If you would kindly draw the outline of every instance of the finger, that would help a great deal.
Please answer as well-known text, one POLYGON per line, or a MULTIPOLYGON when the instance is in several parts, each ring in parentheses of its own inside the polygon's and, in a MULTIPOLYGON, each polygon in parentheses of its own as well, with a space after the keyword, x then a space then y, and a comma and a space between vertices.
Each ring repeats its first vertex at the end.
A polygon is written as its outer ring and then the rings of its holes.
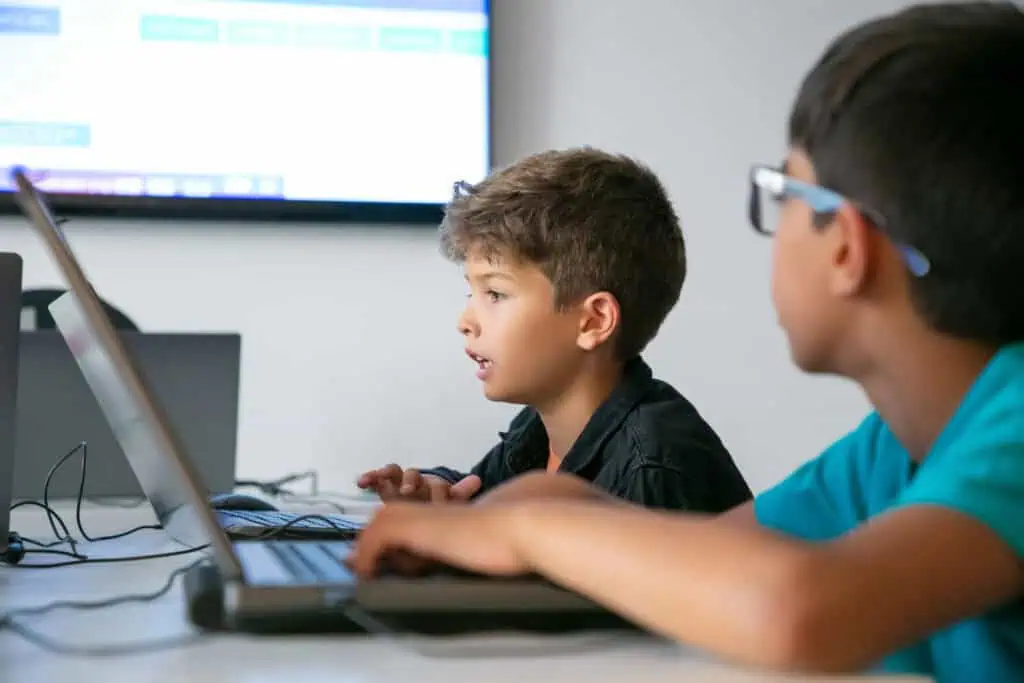
POLYGON ((377 573, 384 559, 395 552, 403 549, 403 534, 406 528, 412 526, 411 520, 402 521, 405 517, 403 503, 396 503, 380 510, 361 532, 348 561, 350 567, 358 576, 369 577, 377 573))
POLYGON ((447 501, 449 496, 449 490, 451 486, 447 481, 436 479, 426 481, 428 498, 431 503, 442 503, 447 501))
POLYGON ((464 501, 468 500, 478 492, 482 486, 482 481, 480 477, 476 475, 468 475, 452 486, 448 491, 449 497, 455 500, 464 501))
POLYGON ((392 571, 403 576, 412 577, 417 577, 425 575, 429 569, 431 562, 424 558, 413 554, 405 550, 388 551, 381 561, 378 571, 392 571))
POLYGON ((392 463, 378 470, 378 474, 379 478, 387 479, 396 487, 401 485, 403 474, 403 470, 399 465, 392 463))
POLYGON ((391 480, 386 478, 380 478, 376 483, 376 492, 381 500, 388 501, 400 498, 399 488, 398 485, 391 480))
POLYGON ((400 493, 407 496, 416 492, 420 487, 424 485, 424 478, 418 470, 410 469, 404 472, 401 480, 400 493))
POLYGON ((364 473, 358 477, 356 484, 359 488, 364 489, 372 488, 377 480, 377 470, 373 470, 364 473))

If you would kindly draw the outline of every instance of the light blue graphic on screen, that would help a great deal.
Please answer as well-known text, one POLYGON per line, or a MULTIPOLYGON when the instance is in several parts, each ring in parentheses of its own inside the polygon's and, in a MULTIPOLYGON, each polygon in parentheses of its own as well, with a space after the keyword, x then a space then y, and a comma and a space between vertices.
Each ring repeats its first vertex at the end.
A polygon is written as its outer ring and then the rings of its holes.
POLYGON ((0 59, 17 78, 0 78, 0 167, 18 162, 42 173, 40 184, 49 191, 66 194, 150 197, 256 198, 267 201, 363 202, 402 205, 445 204, 454 180, 479 181, 489 169, 489 2, 477 0, 0 0, 0 59), (302 107, 267 101, 267 91, 252 82, 281 75, 302 80, 325 78, 330 87, 301 87, 302 107), (112 63, 147 77, 136 78, 131 88, 110 90, 99 103, 88 100, 97 72, 112 63), (409 103, 440 87, 446 95, 412 112, 409 103), (159 133, 156 137, 138 135, 141 128, 159 133))
POLYGON ((406 52, 437 52, 441 51, 443 34, 440 30, 398 27, 380 28, 379 37, 379 47, 385 51, 406 52))
POLYGON ((224 35, 228 43, 247 45, 286 45, 289 41, 290 26, 279 22, 255 21, 230 21, 225 23, 224 35))
POLYGON ((368 27, 363 27, 332 25, 301 25, 296 28, 295 39, 298 46, 317 48, 329 48, 352 51, 369 51, 374 47, 373 31, 368 27))
POLYGON ((458 30, 449 32, 448 39, 449 50, 459 54, 488 57, 488 48, 487 31, 483 30, 458 30))
POLYGON ((470 13, 483 13, 486 0, 220 0, 224 2, 261 2, 270 4, 315 6, 343 8, 390 9, 409 11, 425 11, 429 12, 444 11, 470 13))
POLYGON ((61 26, 61 17, 59 8, 53 7, 39 7, 0 5, 0 35, 59 35, 61 26))
POLYGON ((88 125, 72 123, 44 123, 0 121, 0 147, 66 147, 85 148, 89 146, 91 141, 91 131, 88 125))
POLYGON ((140 35, 143 40, 154 41, 167 41, 200 42, 205 43, 219 41, 219 26, 217 21, 210 19, 155 15, 143 15, 140 20, 140 35))

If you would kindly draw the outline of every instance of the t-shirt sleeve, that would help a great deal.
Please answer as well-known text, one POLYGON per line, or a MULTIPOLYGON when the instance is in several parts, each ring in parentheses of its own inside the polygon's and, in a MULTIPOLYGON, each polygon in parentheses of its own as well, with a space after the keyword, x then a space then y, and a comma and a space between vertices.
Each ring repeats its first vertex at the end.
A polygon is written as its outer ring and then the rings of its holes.
POLYGON ((988 527, 1010 546, 1018 557, 1024 558, 1024 434, 1016 438, 998 435, 998 428, 969 444, 964 440, 945 451, 933 454, 931 462, 927 459, 900 498, 898 505, 926 504, 942 506, 972 517, 988 527))
POLYGON ((874 412, 854 430, 836 442, 819 456, 801 466, 780 483, 756 496, 754 500, 754 512, 760 525, 787 535, 809 541, 823 541, 831 539, 847 531, 856 520, 865 517, 864 483, 867 469, 870 465, 881 421, 874 412))

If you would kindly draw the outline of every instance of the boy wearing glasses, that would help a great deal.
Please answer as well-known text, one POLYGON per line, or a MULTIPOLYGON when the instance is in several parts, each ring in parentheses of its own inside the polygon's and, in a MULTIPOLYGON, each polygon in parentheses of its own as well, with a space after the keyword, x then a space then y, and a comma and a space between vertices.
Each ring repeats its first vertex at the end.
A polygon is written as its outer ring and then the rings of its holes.
POLYGON ((685 244, 679 221, 659 179, 651 170, 630 158, 587 148, 541 152, 497 171, 475 186, 460 183, 442 224, 441 241, 445 255, 463 265, 470 295, 457 327, 487 399, 525 406, 493 449, 467 474, 443 467, 427 470, 405 469, 395 464, 364 474, 357 483, 388 501, 404 498, 432 502, 463 502, 520 475, 536 473, 510 495, 533 495, 549 484, 545 474, 561 473, 585 479, 611 495, 649 507, 720 513, 752 498, 750 490, 718 436, 689 401, 667 383, 655 379, 640 355, 677 302, 686 274, 685 244))
POLYGON ((401 549, 495 575, 535 571, 597 600, 656 631, 736 660, 790 670, 918 672, 946 681, 1015 681, 1024 678, 1024 291, 1024 195, 1019 175, 1024 154, 1024 12, 1009 3, 976 2, 917 6, 858 26, 836 39, 804 80, 789 121, 790 151, 784 169, 755 168, 751 204, 755 228, 768 231, 765 198, 780 209, 774 240, 772 295, 795 362, 804 371, 842 375, 859 382, 876 409, 853 431, 751 503, 715 519, 651 511, 607 501, 589 488, 564 481, 560 499, 466 508, 391 507, 382 511, 360 538, 353 565, 371 575, 385 551, 401 549))

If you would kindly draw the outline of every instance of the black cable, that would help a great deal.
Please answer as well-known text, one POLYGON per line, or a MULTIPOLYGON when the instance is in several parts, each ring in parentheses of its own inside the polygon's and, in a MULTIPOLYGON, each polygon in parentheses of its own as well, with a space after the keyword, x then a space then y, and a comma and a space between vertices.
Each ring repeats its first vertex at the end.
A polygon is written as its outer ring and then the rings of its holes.
POLYGON ((82 646, 66 645, 45 636, 17 622, 11 621, 3 627, 27 641, 53 654, 67 656, 100 657, 138 655, 171 649, 198 643, 202 637, 198 634, 187 634, 180 637, 161 640, 102 646, 82 646))
POLYGON ((95 542, 118 539, 143 530, 159 530, 161 525, 142 525, 123 532, 104 536, 92 537, 85 531, 81 516, 83 502, 86 498, 85 493, 85 485, 87 477, 88 445, 86 441, 82 441, 56 461, 48 472, 44 482, 42 502, 34 501, 21 501, 11 506, 11 511, 23 505, 33 505, 42 508, 47 514, 47 520, 56 539, 54 542, 46 543, 25 539, 28 542, 41 547, 52 547, 66 542, 76 554, 77 552, 77 540, 71 534, 62 518, 49 504, 49 490, 58 469, 77 453, 82 455, 78 490, 76 499, 75 518, 77 528, 84 541, 95 542))
POLYGON ((11 610, 0 617, 0 630, 8 630, 40 648, 59 655, 98 656, 107 656, 145 653, 188 644, 197 640, 199 635, 189 633, 186 637, 131 644, 108 646, 72 646, 57 642, 20 623, 19 619, 42 615, 60 609, 79 610, 103 609, 133 603, 145 603, 152 602, 168 594, 179 576, 183 575, 205 561, 205 558, 173 570, 159 590, 145 594, 130 594, 93 602, 63 601, 56 601, 41 606, 11 610))
MULTIPOLYGON (((318 473, 315 469, 301 472, 288 474, 277 479, 264 481, 252 479, 241 479, 234 482, 236 488, 254 488, 266 495, 304 504, 328 506, 338 513, 343 515, 348 513, 346 507, 340 503, 327 497, 328 494, 320 489, 318 473), (310 490, 307 494, 298 493, 285 485, 309 479, 310 490)), ((358 497, 351 494, 333 494, 333 497, 351 498, 358 497)))
MULTIPOLYGON (((151 602, 167 594, 177 578, 207 560, 204 558, 171 572, 163 586, 153 593, 124 595, 100 601, 89 602, 58 601, 35 607, 12 610, 0 617, 0 631, 6 629, 35 645, 54 654, 86 656, 107 656, 137 654, 190 644, 196 640, 196 636, 147 642, 101 646, 77 646, 64 644, 47 637, 19 622, 20 618, 42 615, 58 609, 86 610, 113 607, 133 602, 151 602)), ((75 453, 81 450, 84 458, 76 508, 76 521, 82 537, 93 542, 121 537, 148 527, 139 527, 130 531, 103 537, 91 538, 83 530, 80 516, 86 472, 87 447, 84 441, 55 463, 44 486, 44 502, 22 501, 12 506, 33 505, 45 509, 59 542, 75 542, 63 520, 48 504, 48 485, 55 471, 75 453), (63 535, 56 529, 57 522, 63 530, 63 535)), ((73 559, 43 564, 19 564, 13 566, 20 569, 39 569, 101 563, 118 563, 179 556, 205 549, 207 545, 166 552, 135 556, 111 557, 89 557, 75 551, 71 552, 50 549, 49 544, 27 538, 26 542, 39 547, 26 552, 37 554, 64 555, 73 559)), ((285 524, 269 528, 254 539, 265 539, 285 532, 290 527, 304 520, 317 519, 344 533, 349 531, 323 515, 310 514, 296 516, 285 524)), ((286 478, 281 484, 296 480, 286 478)))
POLYGON ((277 526, 268 527, 264 532, 251 537, 252 540, 265 540, 285 532, 291 527, 305 520, 316 520, 324 522, 330 526, 335 530, 341 532, 344 536, 337 539, 339 541, 349 541, 348 537, 353 531, 353 529, 342 526, 328 517, 320 514, 311 513, 299 515, 289 520, 284 524, 277 526))
POLYGON ((62 555, 72 560, 40 564, 18 564, 13 566, 24 568, 54 568, 86 563, 106 563, 165 558, 195 552, 207 546, 162 553, 111 558, 103 557, 91 557, 79 551, 79 541, 71 533, 61 515, 49 505, 49 488, 58 469, 77 453, 81 452, 82 459, 75 511, 75 520, 78 531, 84 541, 97 542, 118 539, 145 530, 158 530, 163 528, 159 525, 142 525, 123 532, 97 537, 90 536, 85 530, 82 518, 82 506, 85 499, 85 485, 87 476, 88 442, 82 441, 58 459, 49 470, 44 482, 42 502, 30 500, 20 501, 10 507, 11 511, 24 506, 34 506, 43 509, 56 540, 47 542, 22 537, 22 542, 36 547, 26 549, 25 555, 33 554, 62 555), (70 548, 70 552, 51 549, 66 543, 70 548))
MULTIPOLYGON (((46 476, 44 482, 42 504, 47 513, 47 518, 54 536, 60 539, 61 537, 54 524, 53 517, 54 513, 49 505, 49 488, 54 475, 61 466, 69 459, 81 449, 84 455, 86 447, 86 441, 82 441, 56 461, 51 467, 46 476)), ((65 531, 65 538, 71 538, 66 526, 62 524, 65 531)))
MULTIPOLYGON (((82 503, 85 496, 85 486, 87 471, 87 443, 84 441, 79 444, 82 453, 79 485, 76 503, 76 524, 80 534, 86 541, 95 542, 118 539, 143 530, 158 530, 163 528, 159 525, 142 525, 123 532, 94 538, 89 536, 85 531, 81 519, 81 513, 82 503)), ((46 498, 46 491, 44 487, 44 503, 46 498)))
MULTIPOLYGON (((79 554, 65 553, 74 559, 69 560, 42 564, 28 564, 22 563, 9 567, 16 569, 44 569, 73 566, 88 564, 110 564, 169 558, 194 553, 206 549, 208 544, 170 551, 138 555, 107 557, 96 557, 79 554)), ((60 552, 46 549, 34 550, 29 548, 25 554, 35 554, 60 552)))
MULTIPOLYGON (((70 535, 69 531, 61 516, 48 505, 39 501, 31 500, 24 500, 13 503, 8 510, 13 511, 21 507, 28 506, 33 506, 41 508, 46 512, 51 522, 55 519, 60 525, 63 530, 63 536, 58 531, 54 534, 58 540, 44 546, 47 547, 71 541, 73 543, 74 539, 70 535)), ((45 545, 37 541, 31 541, 31 539, 25 539, 37 545, 45 545)))
MULTIPOLYGON (((62 644, 16 622, 18 618, 43 614, 59 609, 75 609, 80 610, 108 608, 134 602, 148 602, 156 600, 169 592, 177 578, 207 560, 205 558, 174 570, 159 591, 147 594, 131 594, 94 602, 59 601, 36 607, 13 610, 0 617, 0 630, 7 629, 31 643, 54 654, 86 656, 107 656, 137 654, 186 645, 195 641, 196 636, 134 644, 123 644, 103 646, 87 646, 81 647, 62 644)), ((187 554, 208 547, 203 546, 145 556, 109 558, 90 558, 38 565, 17 565, 18 568, 50 568, 89 563, 115 563, 187 554)), ((318 519, 341 531, 346 531, 327 517, 313 514, 299 516, 278 527, 272 527, 254 539, 264 539, 283 533, 291 526, 306 519, 318 519)), ((37 551, 42 552, 61 552, 57 551, 37 551)))
POLYGON ((236 487, 245 487, 256 488, 269 496, 277 496, 283 493, 294 493, 283 487, 288 484, 310 479, 310 496, 314 497, 319 494, 319 475, 315 469, 301 472, 289 474, 274 480, 265 481, 253 480, 238 480, 234 482, 236 487))

